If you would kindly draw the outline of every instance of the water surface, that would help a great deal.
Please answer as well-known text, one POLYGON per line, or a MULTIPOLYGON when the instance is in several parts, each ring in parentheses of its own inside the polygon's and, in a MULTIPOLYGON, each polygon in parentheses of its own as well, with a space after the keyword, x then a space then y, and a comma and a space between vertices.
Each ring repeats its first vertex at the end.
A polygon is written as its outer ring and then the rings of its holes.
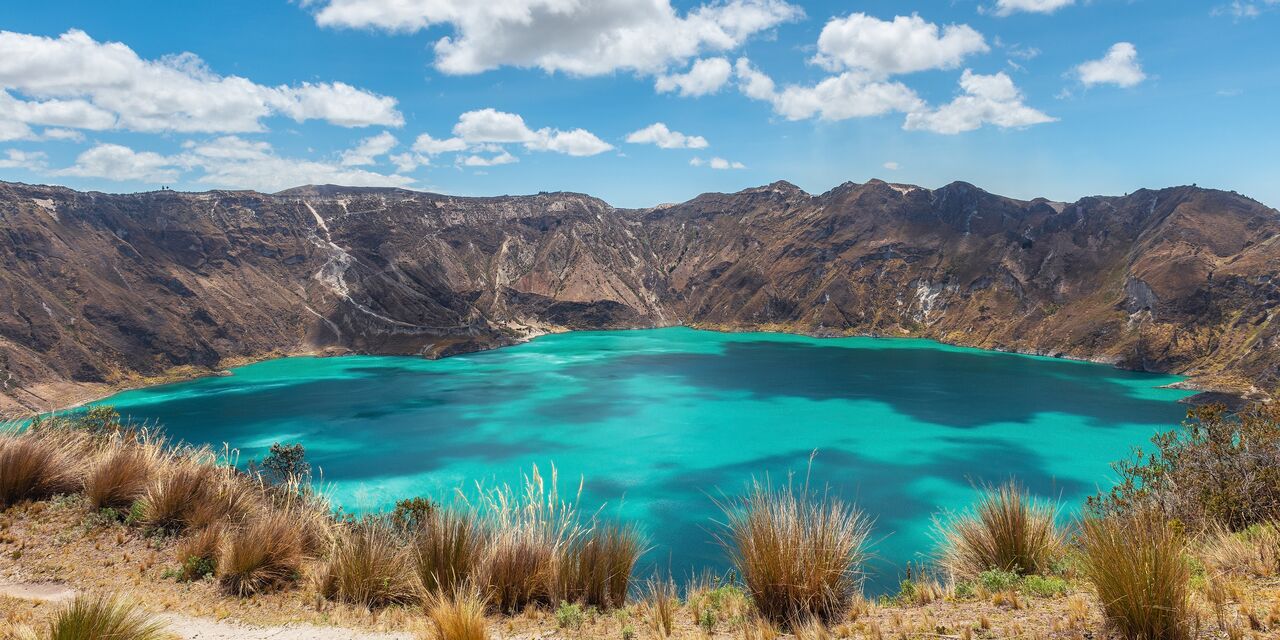
POLYGON ((724 569, 722 553, 713 540, 714 499, 740 491, 754 475, 784 483, 789 471, 804 475, 814 451, 811 484, 829 486, 877 517, 873 589, 895 583, 900 566, 931 551, 930 518, 941 509, 958 508, 972 500, 974 484, 1016 476, 1036 492, 1077 504, 1112 478, 1108 464, 1182 418, 1184 391, 1157 388, 1178 378, 1126 372, 1102 365, 959 348, 923 340, 859 338, 820 339, 776 334, 728 334, 673 328, 656 330, 572 333, 547 336, 519 346, 436 361, 405 357, 286 358, 237 368, 232 375, 126 392, 104 401, 136 419, 160 422, 174 439, 240 448, 242 460, 260 456, 275 441, 301 442, 347 510, 386 510, 397 498, 420 495, 443 499, 479 480, 513 483, 534 464, 559 468, 562 492, 575 491, 579 476, 585 478, 584 503, 640 523, 655 545, 648 559, 682 576, 694 568, 724 569))

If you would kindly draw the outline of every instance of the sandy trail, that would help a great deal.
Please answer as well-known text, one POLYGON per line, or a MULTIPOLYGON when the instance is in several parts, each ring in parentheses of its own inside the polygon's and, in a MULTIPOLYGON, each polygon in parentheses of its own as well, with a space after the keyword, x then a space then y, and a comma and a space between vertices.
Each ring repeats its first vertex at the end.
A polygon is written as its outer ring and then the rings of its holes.
MULTIPOLYGON (((412 640, 414 635, 406 633, 376 633, 338 627, 324 627, 306 624, 294 624, 279 626, 259 626, 172 613, 153 614, 155 619, 163 623, 170 632, 185 640, 412 640)), ((0 583, 0 595, 29 601, 60 604, 75 598, 76 591, 64 584, 52 583, 0 583)))

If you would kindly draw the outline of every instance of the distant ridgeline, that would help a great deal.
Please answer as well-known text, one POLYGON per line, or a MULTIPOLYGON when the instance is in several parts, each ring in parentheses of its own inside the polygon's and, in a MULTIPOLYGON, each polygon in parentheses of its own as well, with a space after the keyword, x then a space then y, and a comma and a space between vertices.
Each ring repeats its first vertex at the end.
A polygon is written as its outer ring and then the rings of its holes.
POLYGON ((639 210, 616 209, 598 199, 572 192, 489 198, 465 198, 391 189, 304 187, 273 194, 245 192, 106 194, 0 182, 0 411, 43 409, 105 394, 109 387, 186 377, 273 355, 324 352, 443 355, 506 345, 544 331, 676 325, 830 334, 913 335, 966 345, 1100 360, 1129 368, 1185 374, 1197 388, 1261 395, 1273 392, 1280 381, 1280 332, 1274 318, 1280 294, 1280 212, 1233 193, 1186 186, 1064 203, 1013 200, 958 182, 935 190, 871 180, 813 196, 784 181, 732 194, 706 194, 684 203, 639 210))

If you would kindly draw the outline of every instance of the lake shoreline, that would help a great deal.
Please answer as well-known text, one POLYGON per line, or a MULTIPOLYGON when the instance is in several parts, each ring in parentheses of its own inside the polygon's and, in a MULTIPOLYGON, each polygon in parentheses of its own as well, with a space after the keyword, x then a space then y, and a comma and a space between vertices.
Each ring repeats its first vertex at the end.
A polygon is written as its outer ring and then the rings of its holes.
POLYGON ((890 340, 909 339, 928 340, 941 345, 969 348, 985 351, 1112 366, 1120 371, 1181 376, 1185 379, 1167 386, 1171 388, 1198 392, 1180 401, 1192 405, 1220 402, 1233 406, 1241 406, 1266 395, 1255 388, 1244 389, 1232 384, 1215 384, 1204 376, 1190 376, 1176 372, 1135 369, 1120 365, 1118 358, 1078 356, 1058 352, 1000 347, 984 347, 936 338, 909 334, 897 335, 863 332, 799 331, 773 325, 746 327, 699 323, 690 324, 675 323, 666 325, 587 329, 569 329, 562 327, 542 327, 521 332, 509 340, 496 340, 486 346, 478 341, 467 342, 463 348, 445 351, 438 355, 386 353, 353 350, 343 347, 301 348, 226 359, 213 368, 183 365, 169 369, 157 375, 131 379, 121 383, 78 383, 68 381, 36 385, 52 393, 72 396, 54 403, 54 408, 42 410, 9 410, 4 419, 21 420, 44 414, 55 414, 74 410, 124 392, 218 376, 232 375, 230 369, 271 360, 295 357, 320 357, 367 356, 417 358, 435 360, 519 346, 543 336, 575 332, 639 331, 681 327, 697 330, 733 334, 755 333, 800 336, 819 339, 861 337, 890 340))

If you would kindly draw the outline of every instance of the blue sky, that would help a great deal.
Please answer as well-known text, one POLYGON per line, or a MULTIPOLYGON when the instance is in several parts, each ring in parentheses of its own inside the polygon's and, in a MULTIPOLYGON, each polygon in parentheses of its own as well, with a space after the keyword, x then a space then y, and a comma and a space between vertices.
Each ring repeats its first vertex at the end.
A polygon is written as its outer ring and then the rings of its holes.
POLYGON ((177 189, 250 188, 271 191, 308 182, 390 185, 464 195, 580 190, 621 206, 646 206, 786 179, 816 194, 843 182, 877 178, 932 187, 961 179, 1006 196, 1064 199, 1191 183, 1239 191, 1273 206, 1280 205, 1280 0, 997 0, 824 2, 815 0, 246 0, 163 2, 77 2, 9 3, 0 20, 0 178, 124 193, 168 185, 177 189))

